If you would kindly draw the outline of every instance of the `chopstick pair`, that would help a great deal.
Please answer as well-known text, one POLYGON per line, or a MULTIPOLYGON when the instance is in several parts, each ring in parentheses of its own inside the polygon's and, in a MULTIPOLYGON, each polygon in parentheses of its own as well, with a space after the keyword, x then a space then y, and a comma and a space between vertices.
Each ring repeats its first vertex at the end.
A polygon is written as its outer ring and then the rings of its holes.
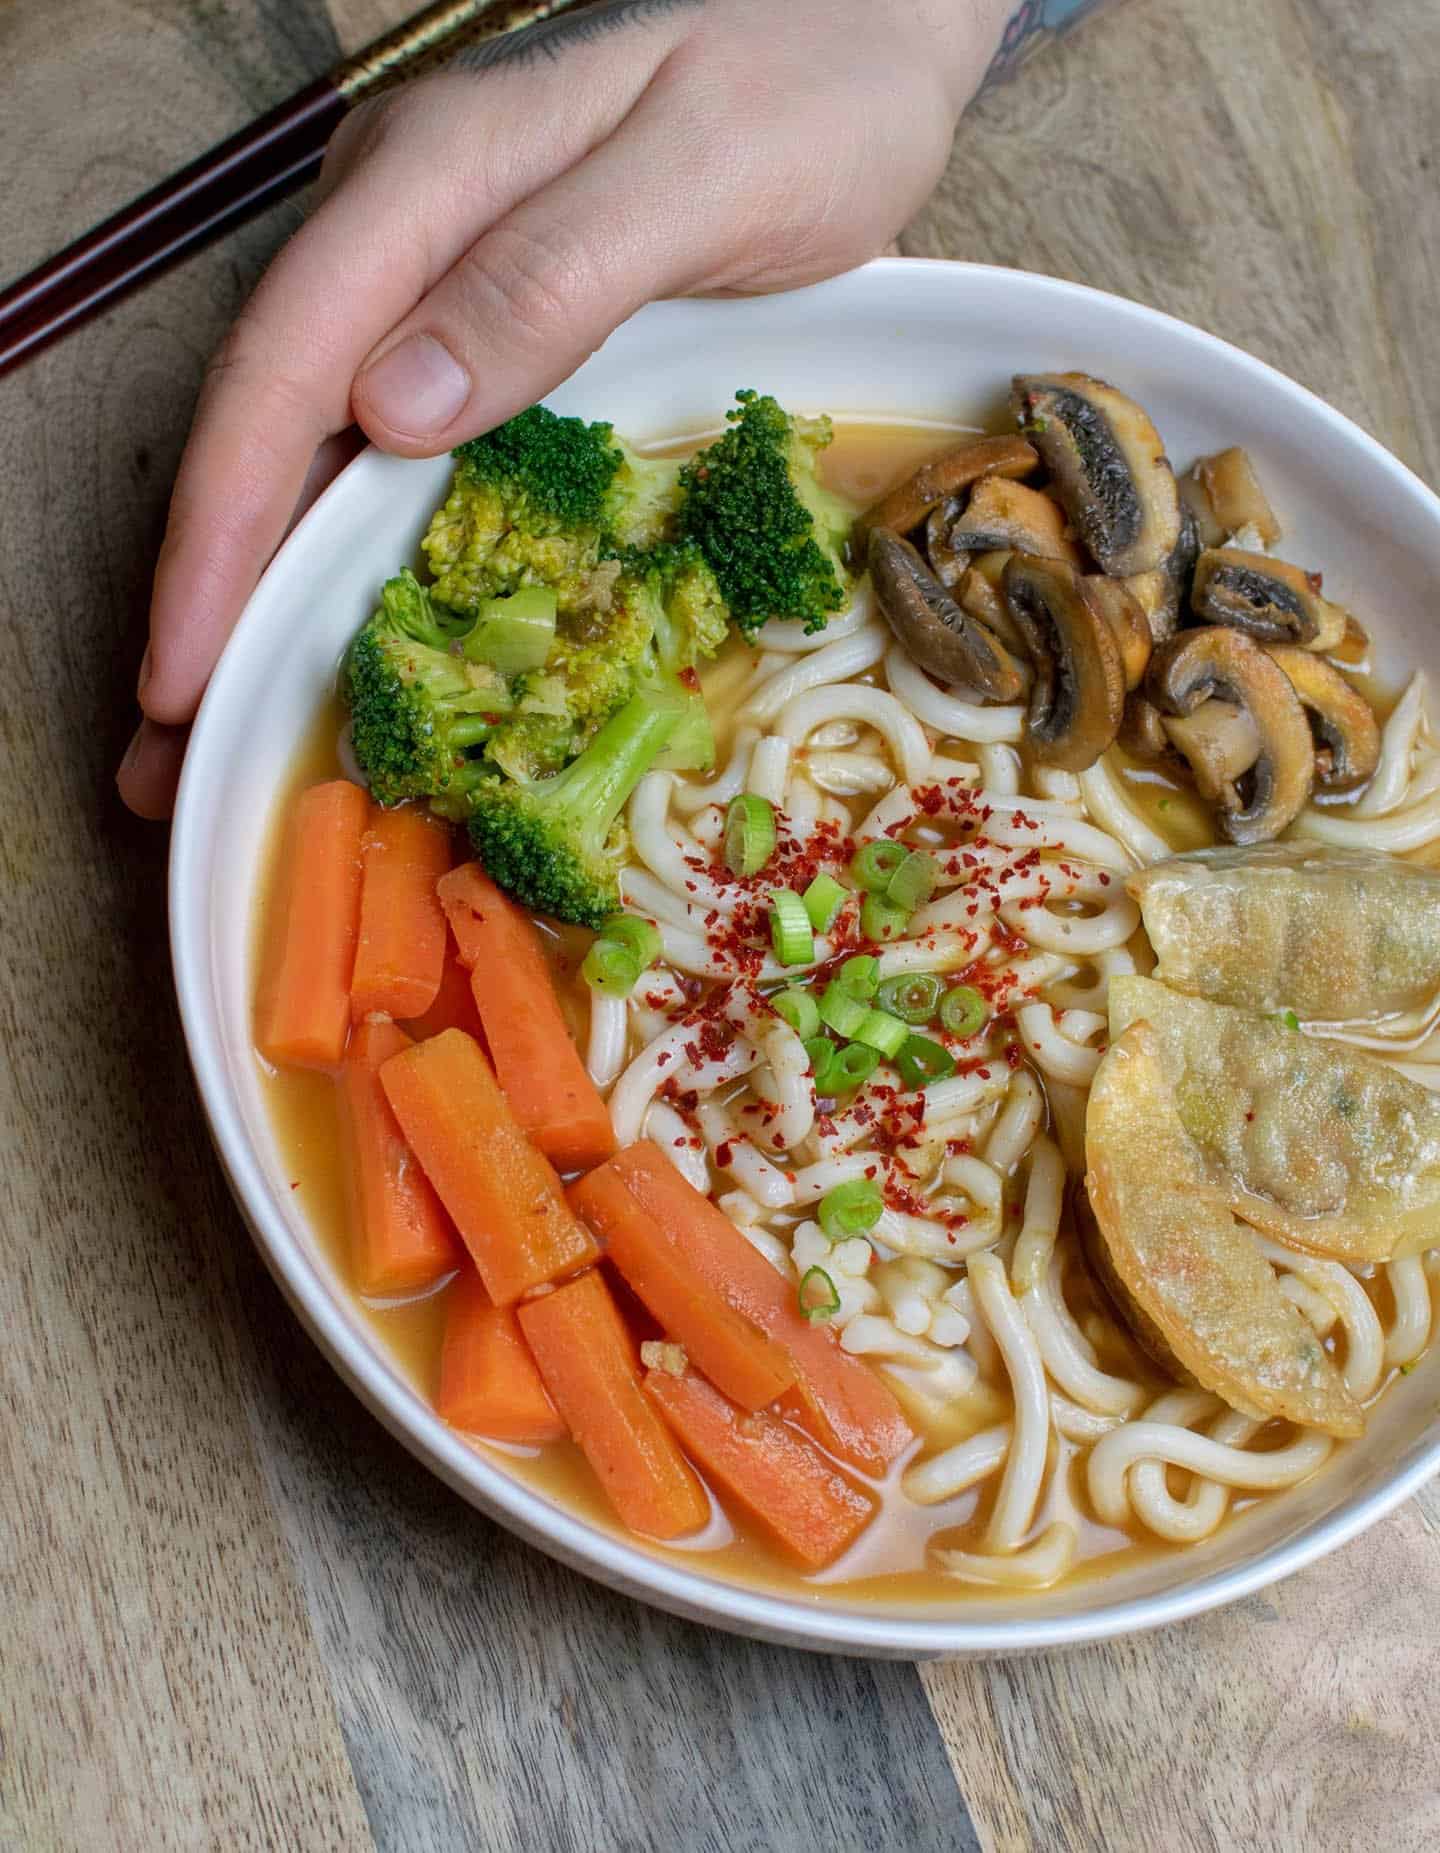
POLYGON ((125 208, 0 293, 0 376, 197 249, 317 177, 328 138, 353 106, 439 64, 463 47, 521 29, 596 0, 440 0, 313 82, 125 208))

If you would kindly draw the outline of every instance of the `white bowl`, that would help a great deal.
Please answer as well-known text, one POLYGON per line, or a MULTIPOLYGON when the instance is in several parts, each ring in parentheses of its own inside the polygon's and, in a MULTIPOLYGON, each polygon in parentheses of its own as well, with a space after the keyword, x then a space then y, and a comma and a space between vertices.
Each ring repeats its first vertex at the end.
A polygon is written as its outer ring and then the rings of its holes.
MULTIPOLYGON (((1387 1395, 1362 1442, 1343 1448, 1312 1482, 1251 1507, 1203 1545, 1049 1593, 987 1598, 962 1593, 945 1609, 776 1596, 687 1567, 549 1501, 447 1430, 384 1353, 294 1204, 269 1123, 251 1045, 251 927, 264 837, 293 756, 382 580, 410 559, 447 480, 449 461, 403 462, 369 451, 343 474, 288 540, 255 592, 211 683, 189 746, 174 827, 169 895, 176 983, 194 1071, 233 1190, 268 1264, 316 1340, 373 1411, 407 1446, 465 1498, 553 1555, 621 1590, 690 1617, 793 1645, 909 1658, 1015 1652, 1106 1638, 1191 1615, 1252 1592, 1340 1545, 1397 1505, 1440 1465, 1439 1356, 1387 1395)), ((1237 442, 1248 447, 1282 515, 1287 555, 1325 569, 1327 591, 1376 623, 1391 663, 1440 665, 1433 604, 1440 581, 1440 501, 1367 435, 1298 385, 1228 345, 1150 309, 1062 281, 988 267, 888 259, 821 286, 773 298, 652 305, 621 329, 550 402, 558 410, 605 418, 637 439, 712 425, 738 386, 756 385, 798 410, 905 417, 990 414, 1015 370, 1077 368, 1113 379, 1146 405, 1179 461, 1237 442)))

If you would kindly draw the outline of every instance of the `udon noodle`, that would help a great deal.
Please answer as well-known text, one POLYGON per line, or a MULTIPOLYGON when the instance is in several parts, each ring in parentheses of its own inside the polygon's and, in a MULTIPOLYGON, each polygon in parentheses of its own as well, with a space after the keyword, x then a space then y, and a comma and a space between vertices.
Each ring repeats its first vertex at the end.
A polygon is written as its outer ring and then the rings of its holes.
MULTIPOLYGON (((728 749, 708 783, 652 771, 633 794, 625 904, 660 925, 664 958, 628 999, 593 997, 587 1059, 622 1144, 648 1136, 721 1207, 765 1259, 795 1281, 823 1259, 839 1299, 832 1321, 846 1350, 885 1367, 923 1433, 957 1438, 904 1469, 902 1492, 944 1524, 946 1506, 981 1488, 983 1520, 934 1561, 962 1583, 1020 1589, 1049 1586, 1073 1566, 1085 1527, 1076 1492, 1102 1522, 1184 1545, 1213 1535, 1235 1502, 1296 1485, 1323 1463, 1336 1443, 1326 1434, 1237 1414, 1209 1392, 1162 1384, 1095 1293, 1066 1211, 1067 1189, 1082 1169, 1085 1096, 1105 1046, 1108 980, 1151 966, 1124 875, 1174 852, 1112 751, 1080 775, 1032 765, 1023 752, 1023 708, 976 705, 936 685, 896 644, 862 588, 851 609, 816 636, 772 622, 758 656, 735 650, 711 672, 706 696, 728 749), (958 1071, 915 1095, 884 1064, 844 1106, 817 1096, 799 1035, 762 1002, 765 990, 808 969, 777 965, 764 927, 761 885, 731 877, 717 853, 726 803, 743 790, 768 798, 780 811, 778 859, 763 887, 843 866, 858 844, 885 835, 932 851, 941 875, 935 895, 878 954, 881 973, 964 974, 992 1006, 987 1026, 968 1042, 946 1037, 958 1071), (871 1233, 832 1246, 813 1220, 822 1195, 861 1176, 881 1183, 886 1207, 871 1233)), ((1366 1403, 1421 1354, 1432 1328, 1440 1252, 1352 1268, 1262 1242, 1284 1293, 1335 1357, 1351 1395, 1366 1403)), ((1297 830, 1322 842, 1413 852, 1440 840, 1440 760, 1427 728, 1425 678, 1415 675, 1384 725, 1379 768, 1358 803, 1307 807, 1297 830)), ((1440 1031, 1419 1023, 1395 1065, 1440 1090, 1440 1031)), ((853 915, 844 911, 813 952, 820 966, 857 939, 853 915)))

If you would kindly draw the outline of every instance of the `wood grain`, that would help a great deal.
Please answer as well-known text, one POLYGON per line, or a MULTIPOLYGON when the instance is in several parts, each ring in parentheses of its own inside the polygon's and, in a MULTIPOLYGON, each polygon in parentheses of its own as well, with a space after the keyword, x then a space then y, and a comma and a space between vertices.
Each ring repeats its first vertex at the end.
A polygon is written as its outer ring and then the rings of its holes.
MULTIPOLYGON (((128 821, 110 796, 110 772, 128 734, 149 575, 174 467, 206 356, 301 209, 296 205, 226 241, 0 386, 0 1272, 0 1485, 0 1846, 68 1848, 696 1849, 1260 1849, 1420 1848, 1440 1839, 1429 1641, 1440 1588, 1440 1503, 1432 1491, 1356 1544, 1261 1599, 1161 1635, 1066 1656, 925 1670, 785 1654, 660 1617, 557 1568, 460 1504, 377 1428, 310 1346, 259 1266, 209 1149, 178 1037, 163 935, 164 836, 128 821)), ((1433 392, 1440 251, 1434 204, 1440 21, 1430 0, 1130 0, 976 107, 933 204, 906 235, 905 248, 1052 270, 1153 301, 1253 348, 1333 399, 1428 475, 1440 478, 1440 403, 1433 392)), ((0 272, 14 273, 412 9, 408 0, 12 0, 0 10, 0 272)))

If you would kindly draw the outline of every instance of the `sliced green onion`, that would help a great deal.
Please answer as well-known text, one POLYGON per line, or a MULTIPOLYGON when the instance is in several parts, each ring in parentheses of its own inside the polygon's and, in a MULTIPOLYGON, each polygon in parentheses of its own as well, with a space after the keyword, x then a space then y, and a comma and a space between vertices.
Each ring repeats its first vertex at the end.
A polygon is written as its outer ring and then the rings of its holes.
POLYGON ((880 838, 867 843, 860 848, 850 866, 850 871, 859 887, 869 893, 883 893, 894 875, 910 853, 903 844, 888 838, 880 838))
POLYGON ((741 793, 731 800, 726 813, 723 844, 723 860, 732 874, 740 878, 752 876, 762 869, 774 851, 776 839, 775 811, 767 799, 752 793, 741 793))
POLYGON ((793 890, 782 889, 771 892, 770 930, 774 954, 779 963, 787 966, 808 963, 814 958, 813 934, 803 900, 793 890))
POLYGON ((615 914, 606 919, 602 925, 600 936, 623 947, 635 957, 642 971, 650 968, 659 959, 662 949, 662 941, 658 926, 652 921, 628 914, 615 914))
POLYGON ((863 1002, 868 1002, 874 997, 879 981, 879 961, 871 955, 857 955, 846 960, 840 967, 834 981, 846 994, 863 1002))
POLYGON ((918 1026, 929 1022, 935 1016, 943 988, 941 979, 933 973, 904 973, 888 978, 879 986, 876 1001, 879 1008, 909 1025, 918 1026))
POLYGON ((879 1063, 879 1051, 865 1044, 851 1041, 840 1050, 832 1066, 831 1081, 833 1094, 847 1093, 857 1088, 873 1074, 879 1063))
POLYGON ((804 1317, 814 1323, 828 1322, 840 1308, 840 1299, 836 1285, 829 1273, 818 1265, 809 1269, 802 1278, 798 1288, 799 1308, 804 1317))
POLYGON ((814 932, 821 935, 828 929, 846 898, 847 890, 829 874, 819 874, 808 885, 802 897, 814 932))
POLYGON ((825 1035, 818 1033, 802 1038, 802 1043, 815 1076, 817 1084, 821 1075, 830 1065, 836 1054, 836 1045, 825 1035))
POLYGON ((972 986, 960 985, 950 990, 942 1000, 939 1013, 942 1026, 952 1034, 962 1039, 968 1039, 976 1035, 988 1020, 991 1011, 983 995, 972 986))
POLYGON ((892 1059, 910 1035, 909 1027, 898 1018, 878 1010, 867 1009, 863 1021, 850 1033, 854 1041, 876 1050, 883 1058, 892 1059))
POLYGON ((953 1056, 941 1045, 928 1038, 911 1034, 903 1044, 894 1060, 907 1090, 919 1090, 954 1073, 957 1065, 953 1056))
POLYGON ((584 980, 591 989, 606 996, 627 997, 640 978, 642 967, 632 951, 612 939, 597 938, 586 953, 581 969, 584 980))
POLYGON ((907 911, 894 905, 877 893, 867 893, 861 905, 860 922, 862 934, 866 939, 876 942, 883 942, 903 936, 910 917, 907 911))
POLYGON ((772 995, 768 1000, 772 1008, 800 1037, 804 1043, 817 1036, 821 1026, 821 1016, 816 1000, 810 991, 792 986, 772 995))
POLYGON ((826 988, 819 1001, 819 1015, 822 1023, 841 1037, 852 1038, 869 1013, 865 1004, 842 989, 838 982, 832 982, 826 988))
POLYGON ((467 661, 488 664, 507 676, 543 668, 555 638, 557 602, 555 590, 545 586, 525 586, 508 596, 481 599, 475 623, 465 636, 460 650, 467 661))
POLYGON ((836 1186, 820 1200, 817 1214, 822 1231, 832 1243, 866 1234, 877 1222, 883 1210, 883 1200, 878 1185, 869 1178, 855 1178, 836 1186))
POLYGON ((926 851, 917 849, 909 851, 890 879, 885 891, 886 897, 891 903, 908 911, 913 911, 927 902, 933 893, 938 879, 938 866, 934 857, 926 851))

